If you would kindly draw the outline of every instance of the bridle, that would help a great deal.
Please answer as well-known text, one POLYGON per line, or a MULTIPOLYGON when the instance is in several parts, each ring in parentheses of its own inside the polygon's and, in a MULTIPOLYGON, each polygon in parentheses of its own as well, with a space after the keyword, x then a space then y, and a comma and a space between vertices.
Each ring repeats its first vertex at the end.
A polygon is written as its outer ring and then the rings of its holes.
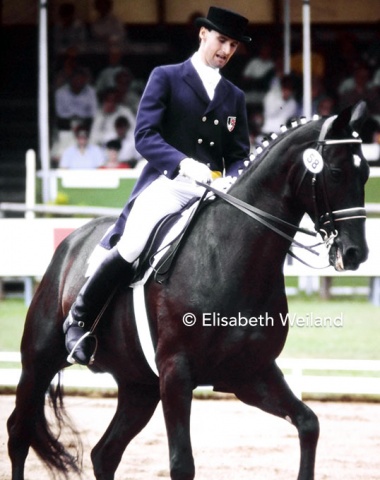
MULTIPOLYGON (((298 247, 305 249, 311 253, 319 255, 314 249, 322 243, 309 246, 303 244, 299 242, 278 227, 282 227, 290 228, 295 232, 300 232, 315 237, 318 233, 322 236, 323 242, 329 251, 339 233, 334 223, 349 220, 366 218, 366 210, 362 207, 357 207, 332 211, 329 202, 325 180, 325 176, 322 174, 324 163, 322 152, 324 146, 347 144, 359 144, 363 142, 355 131, 352 138, 340 139, 327 139, 325 138, 333 121, 335 120, 336 116, 326 118, 323 124, 317 142, 317 149, 309 149, 314 156, 314 160, 320 162, 316 168, 308 167, 304 157, 305 170, 297 189, 298 192, 308 172, 312 172, 312 194, 314 209, 314 231, 294 225, 232 196, 229 194, 216 189, 210 185, 200 182, 196 183, 215 195, 261 223, 298 247), (318 211, 317 192, 317 182, 320 177, 322 183, 321 188, 326 210, 325 214, 320 215, 318 211)), ((306 263, 291 252, 289 253, 303 263, 306 263)))
MULTIPOLYGON (((314 229, 320 233, 327 247, 331 247, 338 234, 335 223, 338 222, 355 219, 366 219, 366 210, 362 207, 357 207, 332 211, 330 205, 324 176, 323 169, 318 173, 313 172, 312 183, 312 192, 314 208, 314 229), (321 179, 321 186, 323 198, 326 210, 325 214, 319 216, 317 204, 317 182, 318 174, 321 179)), ((334 146, 344 144, 361 144, 362 142, 357 132, 353 132, 352 138, 338 139, 327 139, 325 138, 336 116, 333 116, 326 119, 323 123, 317 143, 316 151, 320 157, 321 161, 325 163, 322 154, 323 146, 334 146)))

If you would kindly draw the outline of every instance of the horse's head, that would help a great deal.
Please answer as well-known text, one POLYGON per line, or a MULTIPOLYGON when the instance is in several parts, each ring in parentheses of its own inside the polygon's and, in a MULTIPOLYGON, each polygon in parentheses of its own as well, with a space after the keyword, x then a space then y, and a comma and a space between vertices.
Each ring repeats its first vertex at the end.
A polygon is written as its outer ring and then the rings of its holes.
POLYGON ((305 184, 309 183, 309 197, 312 197, 308 203, 307 211, 315 223, 315 228, 322 236, 330 248, 329 255, 330 264, 338 271, 347 270, 356 270, 360 264, 367 259, 368 251, 365 235, 364 187, 369 175, 369 167, 361 151, 361 141, 359 135, 362 124, 366 117, 366 105, 362 102, 355 106, 346 109, 337 116, 328 118, 322 121, 318 141, 303 151, 303 160, 306 170, 302 183, 302 189, 305 194, 305 184))

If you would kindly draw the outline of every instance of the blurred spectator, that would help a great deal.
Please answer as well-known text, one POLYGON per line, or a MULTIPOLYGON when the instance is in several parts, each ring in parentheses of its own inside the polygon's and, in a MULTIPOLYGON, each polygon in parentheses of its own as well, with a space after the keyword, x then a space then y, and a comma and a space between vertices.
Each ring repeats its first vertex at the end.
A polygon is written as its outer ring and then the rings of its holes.
POLYGON ((123 116, 127 118, 131 128, 134 132, 135 124, 135 116, 129 108, 119 104, 117 100, 117 91, 113 88, 107 89, 99 95, 100 105, 96 113, 91 130, 90 138, 92 143, 96 144, 103 148, 107 142, 115 137, 115 121, 119 116, 123 116))
POLYGON ((322 95, 319 99, 315 106, 315 113, 321 117, 325 117, 333 115, 336 113, 336 103, 335 99, 331 96, 327 95, 322 95))
POLYGON ((286 124, 290 119, 297 116, 299 112, 299 107, 297 102, 294 97, 294 90, 293 77, 290 75, 284 75, 280 80, 280 87, 276 82, 270 91, 265 95, 263 104, 264 106, 264 124, 262 130, 264 134, 269 134, 272 132, 278 133, 282 124, 286 124))
POLYGON ((344 76, 338 86, 337 91, 338 95, 344 94, 347 90, 352 90, 355 86, 356 81, 358 80, 359 84, 367 84, 369 80, 370 76, 368 67, 360 62, 353 65, 351 69, 346 76, 344 76))
POLYGON ((78 53, 80 53, 84 51, 86 45, 87 33, 84 23, 76 17, 76 12, 74 3, 65 3, 60 4, 58 11, 58 20, 54 27, 54 41, 55 53, 59 55, 64 54, 70 49, 75 48, 78 53))
POLYGON ((380 66, 380 20, 378 20, 374 30, 374 37, 369 43, 367 47, 363 53, 363 59, 372 69, 380 66))
POLYGON ((368 103, 369 111, 372 116, 377 123, 380 124, 380 69, 378 69, 373 76, 373 80, 369 87, 368 92, 368 103))
POLYGON ((373 84, 380 87, 380 68, 379 68, 374 72, 373 79, 373 84))
POLYGON ((108 46, 108 63, 106 67, 99 72, 95 81, 95 86, 97 93, 98 93, 104 90, 115 86, 115 74, 124 68, 122 60, 123 60, 123 55, 122 48, 118 45, 112 44, 108 46))
POLYGON ((51 150, 51 167, 55 168, 59 167, 60 160, 64 151, 68 148, 76 144, 76 129, 81 125, 81 121, 79 119, 73 118, 70 123, 70 130, 53 130, 53 140, 51 150))
POLYGON ((351 75, 355 65, 359 64, 361 60, 360 52, 356 35, 349 30, 340 32, 336 41, 331 43, 329 46, 328 54, 330 58, 330 62, 328 74, 329 83, 333 86, 334 90, 337 90, 343 79, 344 79, 351 75))
POLYGON ((111 140, 106 143, 106 161, 104 165, 99 168, 106 169, 110 168, 111 169, 130 168, 129 165, 119 162, 119 155, 121 147, 121 142, 118 140, 111 140))
POLYGON ((97 107, 97 100, 95 90, 89 83, 90 77, 89 73, 84 67, 79 67, 74 70, 68 82, 55 91, 55 111, 57 119, 57 126, 59 130, 70 130, 70 123, 73 118, 78 118, 83 122, 90 126, 94 117, 97 107))
POLYGON ((316 114, 321 99, 326 95, 324 86, 322 81, 320 77, 318 76, 312 76, 311 83, 311 90, 312 110, 312 114, 316 114))
POLYGON ((117 139, 120 143, 119 161, 124 163, 128 165, 129 167, 134 168, 139 160, 143 157, 137 152, 135 146, 134 131, 131 127, 129 120, 124 116, 118 116, 115 121, 115 128, 117 139))
POLYGON ((109 88, 115 88, 117 91, 118 102, 130 108, 136 115, 138 106, 145 84, 145 83, 134 79, 133 75, 129 68, 123 64, 123 55, 122 50, 119 46, 111 45, 109 49, 108 64, 103 70, 101 70, 96 79, 95 87, 98 94, 103 91, 109 88))
POLYGON ((94 0, 94 7, 97 12, 97 18, 91 26, 92 44, 95 49, 99 53, 106 53, 111 45, 116 46, 123 49, 126 37, 126 29, 124 25, 113 13, 113 0, 94 0))
POLYGON ((341 84, 338 91, 339 101, 339 110, 341 110, 356 103, 361 100, 368 101, 370 96, 370 72, 368 67, 363 63, 356 66, 353 72, 353 75, 345 79, 341 84))
POLYGON ((59 167, 65 169, 95 169, 104 164, 104 158, 101 149, 97 146, 89 143, 89 133, 88 128, 80 124, 75 130, 75 134, 76 144, 69 147, 64 151, 60 160, 59 167))
POLYGON ((136 115, 141 97, 145 86, 145 82, 134 79, 131 73, 128 68, 123 68, 116 72, 114 77, 115 87, 117 94, 117 101, 121 104, 130 108, 135 115, 136 115))
POLYGON ((244 68, 242 78, 242 85, 244 92, 245 90, 247 104, 252 105, 262 104, 265 95, 269 89, 271 80, 275 73, 275 63, 272 54, 272 46, 268 43, 263 43, 261 46, 257 57, 251 59, 244 68))
POLYGON ((262 130, 264 122, 263 105, 257 104, 247 105, 247 116, 249 131, 250 139, 250 143, 252 148, 255 146, 260 144, 262 137, 262 130))
POLYGON ((64 85, 64 84, 69 83, 71 77, 77 68, 80 68, 79 59, 77 49, 74 47, 68 49, 65 53, 57 58, 57 63, 56 72, 53 79, 53 89, 56 90, 64 85))

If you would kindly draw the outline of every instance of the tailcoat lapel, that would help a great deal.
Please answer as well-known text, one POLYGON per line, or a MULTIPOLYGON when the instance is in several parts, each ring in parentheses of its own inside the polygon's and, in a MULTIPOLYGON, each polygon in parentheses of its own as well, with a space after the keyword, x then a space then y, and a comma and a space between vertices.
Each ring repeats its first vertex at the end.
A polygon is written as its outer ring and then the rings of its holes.
POLYGON ((225 99, 228 94, 228 90, 226 81, 222 76, 219 82, 216 87, 214 95, 213 100, 209 102, 209 104, 205 113, 207 114, 209 112, 217 108, 225 99))
POLYGON ((228 94, 228 89, 226 81, 222 76, 216 88, 213 100, 210 99, 202 82, 198 74, 192 64, 190 59, 183 63, 183 68, 182 77, 185 82, 189 85, 195 94, 199 97, 205 102, 206 106, 205 114, 213 110, 219 106, 225 99, 228 94))
POLYGON ((192 64, 190 59, 183 63, 183 70, 182 77, 185 82, 189 85, 195 94, 203 100, 207 104, 211 103, 207 93, 205 88, 198 74, 192 64))

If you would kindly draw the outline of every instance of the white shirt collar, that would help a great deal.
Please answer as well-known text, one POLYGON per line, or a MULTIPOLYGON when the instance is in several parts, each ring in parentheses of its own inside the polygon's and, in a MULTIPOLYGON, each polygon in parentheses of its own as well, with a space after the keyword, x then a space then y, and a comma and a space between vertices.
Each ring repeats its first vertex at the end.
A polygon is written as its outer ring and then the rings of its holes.
POLYGON ((214 69, 206 65, 201 61, 200 57, 199 52, 195 52, 191 58, 191 61, 195 69, 200 77, 205 88, 211 100, 213 99, 215 89, 221 77, 220 72, 219 74, 219 69, 214 69))

